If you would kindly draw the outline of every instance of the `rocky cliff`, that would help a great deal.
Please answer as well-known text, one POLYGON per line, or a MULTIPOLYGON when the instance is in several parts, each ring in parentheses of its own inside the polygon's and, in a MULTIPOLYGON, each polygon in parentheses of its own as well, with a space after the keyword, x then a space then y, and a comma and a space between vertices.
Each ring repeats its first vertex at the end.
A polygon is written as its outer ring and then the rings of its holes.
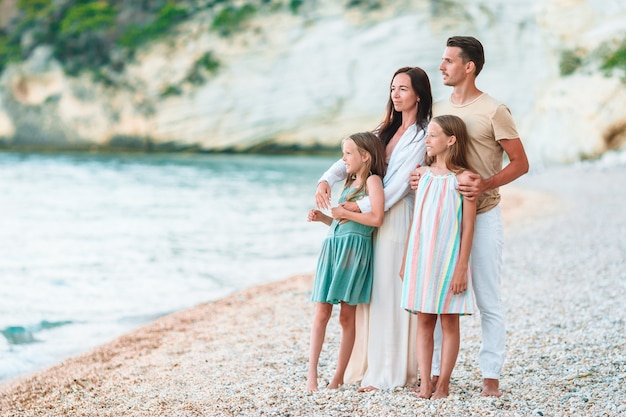
MULTIPOLYGON (((344 134, 374 128, 383 113, 391 75, 399 66, 419 65, 430 74, 435 98, 444 98, 450 90, 442 85, 437 68, 448 36, 462 34, 477 36, 485 46, 487 62, 477 82, 480 88, 509 104, 532 162, 566 162, 599 155, 611 149, 621 149, 626 142, 626 89, 623 70, 601 70, 602 58, 626 39, 626 2, 618 0, 488 0, 356 1, 310 0, 293 9, 279 7, 259 9, 227 37, 212 26, 219 8, 199 8, 165 36, 145 45, 124 62, 124 68, 103 82, 90 71, 69 75, 46 43, 37 44, 23 61, 7 64, 0 78, 0 140, 5 147, 116 148, 223 151, 336 148, 344 134), (564 68, 568 57, 574 61, 573 68, 564 68)), ((0 1, 0 11, 5 20, 15 9, 15 2, 0 1)))

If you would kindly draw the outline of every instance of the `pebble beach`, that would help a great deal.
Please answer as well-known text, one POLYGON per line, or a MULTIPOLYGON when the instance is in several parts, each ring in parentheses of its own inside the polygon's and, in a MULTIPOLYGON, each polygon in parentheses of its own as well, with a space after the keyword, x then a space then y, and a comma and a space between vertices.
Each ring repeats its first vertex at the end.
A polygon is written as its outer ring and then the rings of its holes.
MULTIPOLYGON (((99 347, 38 372, 0 384, 0 416, 384 416, 626 416, 626 310, 623 303, 626 292, 626 218, 625 203, 626 165, 580 164, 534 171, 502 189, 505 242, 502 291, 507 321, 507 357, 500 384, 502 397, 480 397, 481 377, 476 360, 480 346, 479 316, 461 317, 461 348, 447 400, 422 400, 408 387, 359 394, 356 385, 345 385, 337 390, 305 391, 310 326, 314 307, 309 300, 313 277, 307 273, 234 293, 220 300, 168 315, 99 347)), ((333 375, 340 334, 336 316, 330 322, 320 361, 320 387, 324 387, 333 375)))

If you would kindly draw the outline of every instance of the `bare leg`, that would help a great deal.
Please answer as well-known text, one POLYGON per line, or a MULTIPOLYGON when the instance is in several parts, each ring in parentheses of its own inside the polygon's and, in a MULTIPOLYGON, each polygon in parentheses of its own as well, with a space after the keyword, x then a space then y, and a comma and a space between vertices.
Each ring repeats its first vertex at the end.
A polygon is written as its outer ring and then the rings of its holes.
POLYGON ((314 318, 311 331, 310 342, 309 367, 307 378, 307 391, 311 392, 318 391, 318 386, 317 377, 318 379, 317 369, 320 355, 325 337, 325 335, 327 324, 331 316, 333 306, 332 304, 317 302, 315 308, 314 318))
POLYGON ((433 314, 418 313, 417 342, 417 351, 418 365, 420 376, 420 385, 418 393, 420 398, 430 398, 432 394, 433 390, 431 386, 431 371, 433 351, 433 335, 434 329, 437 319, 437 315, 433 314))
POLYGON ((434 334, 434 339, 433 360, 431 372, 432 374, 431 380, 431 384, 434 393, 440 373, 441 361, 442 335, 441 320, 439 316, 435 327, 434 334))
POLYGON ((440 317, 442 325, 443 337, 442 342, 441 371, 432 398, 437 399, 446 398, 449 394, 449 386, 451 375, 457 360, 460 343, 459 314, 442 314, 440 317))
POLYGON ((483 381, 483 389, 480 395, 485 396, 499 397, 503 394, 499 390, 499 380, 495 379, 485 378, 483 381))
POLYGON ((440 375, 433 375, 431 378, 431 386, 434 393, 435 390, 438 382, 439 376, 440 375))
POLYGON ((340 346, 336 371, 334 376, 328 386, 329 389, 336 389, 344 383, 344 376, 353 348, 355 340, 355 321, 356 305, 349 305, 342 302, 339 319, 342 330, 340 346))

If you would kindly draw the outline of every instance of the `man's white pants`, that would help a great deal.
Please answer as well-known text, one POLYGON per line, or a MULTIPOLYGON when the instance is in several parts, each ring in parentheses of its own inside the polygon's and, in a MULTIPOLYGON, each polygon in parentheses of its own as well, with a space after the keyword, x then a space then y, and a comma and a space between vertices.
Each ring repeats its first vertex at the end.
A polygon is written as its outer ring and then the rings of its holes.
MULTIPOLYGON (((482 339, 482 343, 478 360, 483 378, 500 379, 500 375, 505 359, 505 338, 506 334, 504 312, 500 294, 500 282, 504 236, 500 207, 497 206, 487 212, 479 214, 476 217, 471 257, 472 280, 477 306, 480 312, 482 339)), ((432 375, 439 375, 440 371, 441 342, 442 338, 440 319, 438 320, 434 335, 434 349, 432 369, 432 375)))

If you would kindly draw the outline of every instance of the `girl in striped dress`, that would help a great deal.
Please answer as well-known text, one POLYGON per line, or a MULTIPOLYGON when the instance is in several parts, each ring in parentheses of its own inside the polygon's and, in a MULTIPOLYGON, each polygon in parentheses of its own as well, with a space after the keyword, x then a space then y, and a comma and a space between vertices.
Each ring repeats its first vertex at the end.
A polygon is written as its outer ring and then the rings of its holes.
POLYGON ((405 255, 400 273, 403 280, 401 307, 418 316, 417 351, 420 380, 419 397, 437 399, 449 396, 449 381, 456 362, 460 343, 459 315, 473 314, 474 302, 469 264, 477 202, 462 197, 457 188, 457 175, 469 170, 466 155, 468 136, 465 124, 458 116, 442 115, 433 118, 428 127, 426 146, 425 166, 417 168, 420 175, 411 227, 408 235, 405 255), (433 352, 433 334, 438 315, 440 316, 443 331, 441 369, 440 375, 435 386, 431 383, 431 367, 433 352))

